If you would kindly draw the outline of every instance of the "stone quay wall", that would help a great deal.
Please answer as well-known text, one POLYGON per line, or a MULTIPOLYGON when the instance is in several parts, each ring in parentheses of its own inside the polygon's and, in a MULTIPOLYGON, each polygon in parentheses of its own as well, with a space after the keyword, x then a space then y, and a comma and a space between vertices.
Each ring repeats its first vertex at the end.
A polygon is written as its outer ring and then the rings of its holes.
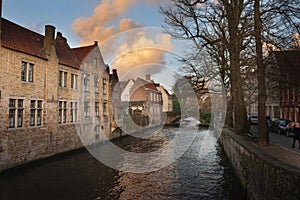
POLYGON ((235 172, 245 189, 248 199, 267 200, 293 200, 300 199, 300 169, 282 162, 268 154, 257 146, 247 141, 242 137, 235 134, 228 129, 224 129, 221 135, 220 140, 235 172))

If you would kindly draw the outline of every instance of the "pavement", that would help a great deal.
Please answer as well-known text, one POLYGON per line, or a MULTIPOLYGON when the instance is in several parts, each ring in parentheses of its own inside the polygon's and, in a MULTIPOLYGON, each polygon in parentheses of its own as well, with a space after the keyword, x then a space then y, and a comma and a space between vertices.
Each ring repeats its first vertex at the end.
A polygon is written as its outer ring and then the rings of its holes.
MULTIPOLYGON (((292 148, 293 138, 278 134, 269 132, 269 145, 266 147, 260 147, 266 152, 279 160, 283 162, 300 168, 300 152, 298 140, 296 143, 295 148, 292 148)), ((249 131, 253 134, 257 134, 258 129, 256 125, 252 125, 249 131)))

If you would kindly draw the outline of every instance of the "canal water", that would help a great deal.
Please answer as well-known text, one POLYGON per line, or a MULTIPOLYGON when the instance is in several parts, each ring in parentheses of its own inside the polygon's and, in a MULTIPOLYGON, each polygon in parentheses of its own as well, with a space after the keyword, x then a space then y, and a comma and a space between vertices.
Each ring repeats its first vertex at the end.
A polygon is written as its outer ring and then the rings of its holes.
MULTIPOLYGON (((96 159, 87 151, 83 149, 28 164, 24 166, 7 171, 0 174, 0 200, 7 200, 23 199, 34 200, 63 200, 68 199, 72 200, 115 199, 128 200, 143 199, 167 199, 174 200, 178 199, 195 200, 208 199, 237 200, 244 199, 243 191, 238 181, 230 167, 227 159, 218 143, 212 141, 212 147, 204 156, 199 154, 203 140, 210 142, 209 137, 214 138, 213 134, 205 134, 207 130, 199 130, 195 139, 188 149, 177 161, 162 169, 153 172, 143 173, 127 173, 115 170, 104 165, 96 159)), ((152 151, 165 145, 170 141, 178 129, 174 128, 165 128, 155 135, 155 139, 151 138, 137 138, 130 136, 124 137, 113 141, 115 145, 128 151, 137 152, 143 152, 152 151)), ((105 148, 105 144, 102 144, 96 148, 105 148)))

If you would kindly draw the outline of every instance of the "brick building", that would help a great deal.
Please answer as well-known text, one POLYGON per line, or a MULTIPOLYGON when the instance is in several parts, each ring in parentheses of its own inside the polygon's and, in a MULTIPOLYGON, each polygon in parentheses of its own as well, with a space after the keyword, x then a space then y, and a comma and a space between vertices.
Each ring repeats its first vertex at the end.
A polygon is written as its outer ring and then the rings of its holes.
POLYGON ((300 49, 292 49, 294 50, 276 51, 275 54, 276 60, 278 65, 280 69, 280 89, 281 93, 280 98, 280 106, 281 118, 288 119, 294 121, 299 122, 300 118, 300 80, 299 82, 300 74, 300 49))
POLYGON ((156 126, 161 124, 162 122, 162 94, 157 88, 157 84, 151 82, 149 78, 146 80, 139 78, 137 78, 134 83, 130 90, 130 99, 129 106, 130 110, 129 110, 131 114, 133 119, 136 119, 136 123, 139 125, 146 126, 156 126), (144 120, 140 120, 138 119, 143 119, 144 120), (139 122, 142 121, 142 123, 139 122))
POLYGON ((54 155, 58 153, 82 147, 82 140, 86 145, 101 141, 101 132, 109 138, 111 137, 110 95, 109 68, 105 65, 97 43, 90 46, 71 49, 62 34, 58 32, 55 38, 55 26, 45 25, 45 35, 39 34, 3 18, 0 18, 1 35, 0 56, 1 67, 0 74, 0 170, 33 160, 54 155))

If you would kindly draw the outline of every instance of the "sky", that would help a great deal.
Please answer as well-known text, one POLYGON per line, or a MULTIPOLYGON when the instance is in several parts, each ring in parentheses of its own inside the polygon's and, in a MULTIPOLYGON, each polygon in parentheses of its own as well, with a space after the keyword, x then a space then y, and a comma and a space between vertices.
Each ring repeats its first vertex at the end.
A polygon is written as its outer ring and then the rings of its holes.
POLYGON ((2 16, 7 19, 44 35, 44 29, 45 25, 50 24, 55 26, 57 31, 62 32, 63 36, 66 37, 71 48, 81 46, 90 45, 97 41, 99 42, 100 48, 105 61, 112 68, 118 69, 120 80, 123 76, 127 78, 134 78, 137 76, 143 76, 147 73, 151 74, 154 79, 162 81, 170 88, 174 79, 170 75, 175 73, 178 69, 174 68, 176 61, 169 55, 175 55, 170 53, 182 54, 176 50, 181 45, 175 41, 161 29, 163 22, 163 17, 158 11, 159 5, 163 5, 166 1, 162 0, 28 0, 24 1, 16 0, 2 0, 2 16))

